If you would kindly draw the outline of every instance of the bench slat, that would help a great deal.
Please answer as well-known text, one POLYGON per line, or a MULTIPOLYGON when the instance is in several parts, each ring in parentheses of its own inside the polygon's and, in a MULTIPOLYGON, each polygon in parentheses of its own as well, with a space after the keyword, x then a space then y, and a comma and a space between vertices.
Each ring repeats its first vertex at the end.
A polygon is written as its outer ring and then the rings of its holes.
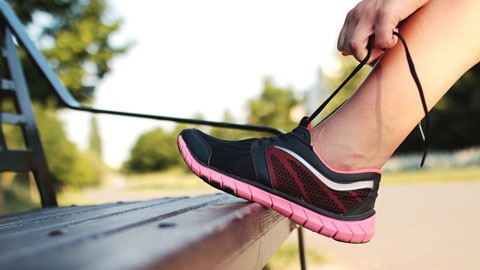
MULTIPOLYGON (((96 224, 100 224, 105 220, 111 219, 134 211, 140 211, 147 208, 165 204, 171 201, 173 199, 164 199, 160 200, 157 200, 145 202, 111 204, 103 206, 91 208, 78 207, 70 208, 68 212, 56 213, 34 218, 25 218, 25 219, 10 225, 2 225, 0 232, 0 237, 4 238, 14 238, 23 236, 25 234, 38 234, 38 232, 47 232, 54 229, 67 228, 71 228, 84 223, 92 221, 96 221, 96 224)), ((165 211, 169 211, 170 209, 166 207, 165 211)), ((0 247, 0 252, 2 251, 2 247, 0 247)))

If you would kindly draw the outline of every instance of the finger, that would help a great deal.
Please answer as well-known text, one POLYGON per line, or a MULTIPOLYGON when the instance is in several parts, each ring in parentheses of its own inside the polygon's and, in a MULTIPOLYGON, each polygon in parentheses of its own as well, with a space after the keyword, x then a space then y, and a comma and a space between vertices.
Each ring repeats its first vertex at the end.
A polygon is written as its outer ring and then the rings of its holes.
POLYGON ((346 32, 349 28, 351 24, 351 20, 349 16, 347 14, 347 17, 346 17, 343 25, 339 34, 339 36, 337 42, 337 49, 340 51, 344 52, 346 47, 345 40, 346 32))
POLYGON ((347 45, 345 51, 346 52, 354 56, 358 61, 362 61, 368 53, 368 49, 367 48, 369 40, 369 36, 372 34, 372 30, 365 27, 362 27, 357 25, 356 29, 351 29, 353 30, 346 34, 347 45))
MULTIPOLYGON (((367 64, 371 66, 375 65, 378 60, 382 57, 385 51, 384 49, 376 48, 371 48, 370 56, 367 62, 367 64)), ((365 55, 364 57, 360 56, 357 57, 359 58, 356 58, 359 62, 363 60, 367 56, 365 55)), ((351 55, 344 51, 341 51, 342 55, 344 56, 348 56, 351 55)), ((367 49, 367 54, 368 52, 368 47, 367 49)))
POLYGON ((337 50, 343 52, 345 51, 345 42, 344 44, 345 38, 345 27, 342 27, 342 28, 339 34, 337 42, 337 50))
POLYGON ((374 46, 378 48, 382 48, 386 49, 393 48, 396 44, 398 40, 398 38, 397 37, 393 35, 393 32, 396 28, 396 23, 393 22, 380 16, 377 23, 375 25, 375 39, 374 46))
POLYGON ((339 37, 337 43, 337 49, 340 51, 347 52, 348 48, 348 42, 353 32, 357 27, 360 18, 359 13, 357 9, 361 6, 362 2, 360 2, 356 7, 348 12, 345 18, 345 20, 340 32, 339 37))

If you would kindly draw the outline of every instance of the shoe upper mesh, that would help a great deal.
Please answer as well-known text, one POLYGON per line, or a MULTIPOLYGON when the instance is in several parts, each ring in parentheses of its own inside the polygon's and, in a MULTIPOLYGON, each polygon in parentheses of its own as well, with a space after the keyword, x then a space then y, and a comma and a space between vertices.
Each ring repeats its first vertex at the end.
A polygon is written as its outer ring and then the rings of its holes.
POLYGON ((210 161, 210 165, 220 169, 225 172, 242 177, 243 178, 255 181, 256 179, 254 168, 251 155, 251 146, 252 140, 234 141, 219 141, 211 140, 210 143, 212 150, 212 155, 210 161))

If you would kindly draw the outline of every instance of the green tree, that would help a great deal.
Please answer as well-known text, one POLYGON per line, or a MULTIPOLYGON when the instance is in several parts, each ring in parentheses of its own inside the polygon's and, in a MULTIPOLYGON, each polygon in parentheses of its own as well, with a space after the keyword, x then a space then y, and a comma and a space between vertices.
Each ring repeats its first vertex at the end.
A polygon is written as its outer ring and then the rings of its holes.
POLYGON ((93 115, 90 120, 90 126, 89 147, 89 151, 91 152, 101 160, 102 158, 102 144, 101 137, 99 133, 98 123, 97 122, 97 118, 93 115))
MULTIPOLYGON (((110 39, 111 35, 120 29, 121 20, 107 16, 108 7, 104 0, 84 0, 62 1, 38 0, 8 0, 15 12, 30 31, 32 37, 43 52, 61 80, 77 99, 81 101, 91 101, 96 83, 111 71, 109 63, 117 55, 124 53, 129 45, 114 46, 110 39)), ((53 95, 34 67, 25 58, 24 65, 33 99, 42 102, 48 101, 53 95)))
POLYGON ((101 137, 99 133, 99 129, 97 119, 93 114, 90 120, 90 129, 89 144, 88 149, 85 153, 88 159, 90 165, 88 169, 92 170, 99 180, 103 177, 107 167, 103 161, 102 156, 102 142, 101 137))
POLYGON ((49 168, 52 173, 54 182, 57 187, 70 186, 79 188, 99 184, 100 178, 98 171, 93 169, 96 165, 95 161, 90 158, 88 154, 82 152, 66 137, 62 122, 58 119, 55 108, 47 108, 35 104, 34 109, 41 140, 44 150, 49 168))
MULTIPOLYGON (((100 170, 96 169, 98 166, 98 160, 93 159, 91 155, 80 151, 75 144, 70 141, 67 137, 62 123, 58 118, 55 108, 51 107, 41 106, 35 103, 33 107, 42 144, 49 169, 52 175, 54 184, 58 189, 67 186, 80 188, 95 185, 100 183, 100 170)), ((8 147, 12 149, 23 149, 26 147, 21 129, 10 125, 5 125, 3 128, 8 147)))
POLYGON ((263 84, 263 90, 259 98, 255 100, 249 100, 248 103, 249 113, 248 118, 248 122, 252 124, 263 125, 269 126, 286 131, 289 131, 299 123, 291 118, 292 109, 301 103, 301 99, 296 96, 294 90, 289 88, 285 89, 275 86, 271 78, 265 78, 263 84))
POLYGON ((142 173, 165 170, 174 166, 179 165, 179 157, 177 144, 176 142, 177 134, 165 132, 162 128, 157 128, 153 130, 142 134, 136 142, 130 152, 129 160, 126 161, 123 166, 124 171, 132 173, 142 173))

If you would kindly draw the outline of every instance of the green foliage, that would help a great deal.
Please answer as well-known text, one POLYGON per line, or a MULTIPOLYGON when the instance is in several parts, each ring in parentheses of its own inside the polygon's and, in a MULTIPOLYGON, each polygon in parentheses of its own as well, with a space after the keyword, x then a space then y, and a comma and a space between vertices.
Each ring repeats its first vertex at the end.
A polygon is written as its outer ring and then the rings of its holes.
MULTIPOLYGON (((123 53, 128 49, 128 45, 112 46, 110 36, 118 30, 121 24, 121 20, 106 16, 107 10, 106 0, 85 0, 63 1, 35 0, 26 1, 8 0, 10 4, 24 24, 38 30, 33 32, 38 36, 32 37, 37 43, 63 83, 79 101, 88 101, 92 98, 95 84, 111 70, 109 63, 115 56, 123 53)), ((49 100, 53 95, 34 67, 24 57, 24 68, 34 100, 45 102, 49 100)))
POLYGON ((291 116, 292 109, 299 104, 300 104, 301 100, 295 96, 293 89, 285 89, 275 86, 271 78, 264 79, 264 87, 263 91, 257 100, 249 100, 248 103, 249 113, 248 118, 248 122, 252 124, 269 126, 286 131, 289 131, 299 123, 293 120, 291 116))
POLYGON ((63 125, 57 116, 55 108, 46 108, 35 104, 34 109, 40 135, 41 140, 44 150, 49 168, 53 175, 53 180, 57 187, 70 186, 78 188, 98 184, 100 181, 99 171, 92 169, 96 167, 98 162, 86 154, 79 151, 75 144, 68 140, 63 129, 63 125))
POLYGON ((97 120, 95 116, 91 116, 90 127, 89 146, 89 150, 92 154, 96 155, 101 161, 102 153, 102 143, 101 138, 99 132, 97 120))
POLYGON ((176 140, 176 133, 167 133, 161 128, 157 128, 141 135, 131 150, 129 160, 125 162, 123 168, 126 172, 133 173, 141 173, 165 170, 173 166, 179 165, 180 160, 176 140))
POLYGON ((0 216, 34 209, 40 207, 40 198, 34 182, 27 173, 20 173, 4 172, 0 174, 0 216))
MULTIPOLYGON (((34 104, 34 110, 41 141, 49 168, 52 174, 54 184, 58 189, 67 186, 79 188, 99 184, 101 172, 103 168, 100 168, 102 163, 96 158, 88 153, 82 153, 75 144, 68 140, 65 133, 62 122, 57 117, 55 108, 47 108, 38 104, 34 104)), ((14 149, 24 149, 25 145, 22 131, 14 126, 7 125, 3 127, 9 148, 14 149)))

